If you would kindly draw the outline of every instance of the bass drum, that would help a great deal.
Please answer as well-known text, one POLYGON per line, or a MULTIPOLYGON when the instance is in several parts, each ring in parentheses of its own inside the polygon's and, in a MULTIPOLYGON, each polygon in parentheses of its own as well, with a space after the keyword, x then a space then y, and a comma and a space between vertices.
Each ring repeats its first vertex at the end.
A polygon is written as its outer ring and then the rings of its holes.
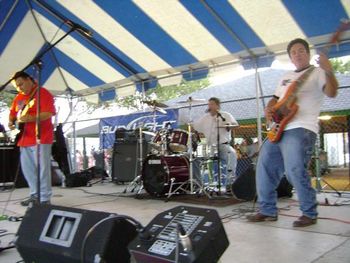
POLYGON ((174 178, 173 187, 172 191, 180 184, 188 180, 189 178, 189 161, 187 157, 182 155, 176 156, 171 156, 149 155, 144 162, 142 171, 142 175, 143 185, 145 189, 150 195, 155 196, 162 196, 168 192, 171 184, 171 179, 174 178))

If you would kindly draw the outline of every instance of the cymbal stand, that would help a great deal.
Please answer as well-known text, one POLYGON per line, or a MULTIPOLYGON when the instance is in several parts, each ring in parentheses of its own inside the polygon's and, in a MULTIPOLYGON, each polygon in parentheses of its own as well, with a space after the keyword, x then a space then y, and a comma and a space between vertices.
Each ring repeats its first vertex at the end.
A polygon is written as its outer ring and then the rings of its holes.
POLYGON ((154 106, 152 107, 153 113, 153 118, 152 116, 153 120, 153 124, 152 131, 155 132, 156 132, 157 128, 156 130, 157 126, 156 128, 157 124, 156 119, 156 106, 154 106))
POLYGON ((192 101, 190 96, 189 101, 189 114, 190 118, 188 125, 188 140, 187 144, 189 151, 188 150, 189 156, 189 180, 186 181, 181 184, 173 191, 168 193, 167 197, 167 201, 171 196, 175 194, 180 190, 182 190, 191 195, 203 192, 210 200, 211 197, 203 187, 197 180, 197 179, 193 178, 193 163, 194 159, 193 155, 192 138, 192 122, 193 124, 192 117, 192 101), (190 189, 189 191, 183 186, 187 186, 189 184, 190 185, 190 189), (194 186, 196 186, 198 191, 196 193, 194 190, 194 186))
POLYGON ((136 197, 137 196, 140 194, 143 189, 142 177, 143 159, 143 131, 142 133, 143 124, 141 124, 138 129, 139 133, 138 140, 139 147, 138 148, 139 152, 138 153, 138 159, 137 157, 138 162, 138 166, 136 170, 135 171, 135 176, 134 180, 127 185, 123 192, 123 193, 127 193, 130 188, 131 188, 130 192, 134 192, 138 187, 138 189, 136 193, 136 197))

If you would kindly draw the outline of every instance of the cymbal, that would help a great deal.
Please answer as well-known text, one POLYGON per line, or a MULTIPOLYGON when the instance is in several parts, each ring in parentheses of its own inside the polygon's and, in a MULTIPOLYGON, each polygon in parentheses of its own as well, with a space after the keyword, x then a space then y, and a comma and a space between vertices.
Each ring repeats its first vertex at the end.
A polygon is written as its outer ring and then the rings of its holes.
POLYGON ((230 125, 220 126, 218 127, 220 128, 238 128, 239 126, 240 125, 232 124, 228 124, 230 125))
POLYGON ((153 136, 157 135, 156 134, 156 133, 149 131, 142 131, 142 133, 153 136))
POLYGON ((142 103, 144 103, 150 106, 164 108, 165 108, 169 106, 165 104, 157 101, 155 100, 143 100, 142 103))
POLYGON ((203 99, 197 99, 190 97, 186 100, 176 102, 179 104, 183 104, 198 103, 204 102, 207 100, 203 99))
POLYGON ((163 109, 159 107, 153 107, 154 110, 164 114, 167 114, 167 112, 163 109))

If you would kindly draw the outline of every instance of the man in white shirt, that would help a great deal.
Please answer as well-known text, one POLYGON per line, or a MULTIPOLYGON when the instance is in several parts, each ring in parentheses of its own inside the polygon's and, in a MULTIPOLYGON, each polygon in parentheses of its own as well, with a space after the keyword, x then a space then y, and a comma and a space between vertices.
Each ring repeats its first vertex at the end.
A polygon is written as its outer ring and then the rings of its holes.
POLYGON ((283 131, 281 139, 277 142, 265 141, 260 149, 257 166, 256 180, 259 208, 259 213, 246 217, 250 222, 277 221, 277 194, 276 190, 283 175, 285 173, 289 182, 293 185, 297 193, 302 215, 298 220, 293 223, 293 227, 304 227, 317 223, 317 203, 315 191, 311 185, 310 177, 307 171, 307 167, 312 154, 318 130, 318 118, 322 102, 325 94, 329 97, 336 97, 338 84, 333 72, 332 66, 327 57, 321 53, 318 61, 319 67, 314 68, 310 64, 310 52, 308 43, 302 39, 295 39, 288 44, 287 51, 292 62, 295 66, 297 70, 286 73, 280 82, 273 97, 269 102, 265 110, 265 115, 267 120, 271 120, 275 113, 276 109, 275 105, 282 100, 289 89, 291 83, 296 80, 305 72, 312 69, 311 73, 308 77, 302 84, 296 94, 297 98, 296 104, 299 106, 297 113, 288 123, 283 131))
POLYGON ((208 106, 207 113, 198 120, 193 122, 194 129, 201 133, 203 133, 206 138, 208 147, 209 146, 217 145, 218 139, 218 125, 219 127, 219 145, 218 149, 220 152, 220 159, 226 163, 226 173, 227 177, 226 184, 226 188, 227 192, 231 192, 231 186, 235 178, 235 174, 237 163, 237 156, 235 151, 231 145, 230 145, 232 137, 231 135, 232 131, 232 128, 226 128, 223 126, 230 125, 238 125, 238 124, 234 117, 228 112, 220 111, 220 99, 213 97, 208 100, 208 106))

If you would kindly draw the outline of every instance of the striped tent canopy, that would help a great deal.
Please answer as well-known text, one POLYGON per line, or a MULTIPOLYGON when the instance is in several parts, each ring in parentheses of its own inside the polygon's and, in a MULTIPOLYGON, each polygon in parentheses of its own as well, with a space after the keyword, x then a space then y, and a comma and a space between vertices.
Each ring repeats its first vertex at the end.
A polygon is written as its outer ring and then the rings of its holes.
MULTIPOLYGON (((276 56, 285 54, 286 45, 292 39, 300 37, 309 41, 313 48, 325 46, 342 19, 348 19, 350 12, 350 0, 282 0, 133 0, 120 0, 116 1, 100 0, 0 0, 0 85, 7 82, 15 71, 20 70, 31 62, 34 57, 69 32, 65 38, 42 57, 41 84, 57 95, 87 96, 95 100, 110 100, 116 97, 133 94, 136 90, 143 91, 153 87, 158 83, 162 85, 179 83, 183 79, 188 80, 205 77, 212 68, 230 64, 242 64, 245 68, 269 66, 276 56), (83 30, 92 32, 92 37, 88 34, 83 30)), ((344 33, 340 43, 330 50, 330 57, 348 55, 350 50, 350 30, 344 33)), ((33 67, 29 67, 28 71, 33 72, 33 67)))

